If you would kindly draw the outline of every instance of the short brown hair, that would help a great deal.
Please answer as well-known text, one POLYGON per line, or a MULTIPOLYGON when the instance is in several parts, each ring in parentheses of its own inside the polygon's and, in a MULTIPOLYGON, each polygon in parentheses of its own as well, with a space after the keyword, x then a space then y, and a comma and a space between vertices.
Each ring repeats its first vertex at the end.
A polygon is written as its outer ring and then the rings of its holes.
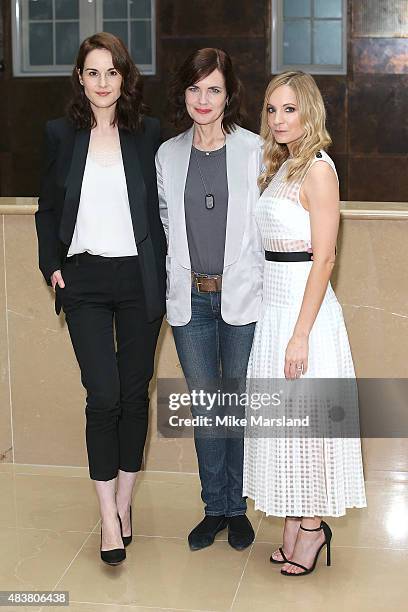
POLYGON ((222 125, 226 133, 233 131, 236 125, 241 125, 245 116, 243 109, 243 87, 241 82, 235 74, 230 56, 224 50, 213 48, 204 48, 195 51, 189 55, 177 71, 171 82, 169 90, 169 101, 172 108, 172 121, 177 127, 185 129, 192 125, 192 120, 188 114, 185 102, 185 92, 187 88, 210 75, 215 69, 219 70, 224 77, 228 99, 228 104, 225 109, 222 125))
POLYGON ((96 120, 89 101, 78 79, 78 71, 82 75, 86 58, 89 52, 96 49, 105 49, 111 53, 114 68, 122 75, 121 95, 116 104, 114 124, 130 131, 135 131, 140 128, 143 115, 146 109, 143 103, 143 87, 141 75, 122 40, 112 34, 103 32, 87 38, 81 44, 71 78, 73 94, 67 109, 67 114, 77 129, 84 128, 92 128, 96 126, 96 120))

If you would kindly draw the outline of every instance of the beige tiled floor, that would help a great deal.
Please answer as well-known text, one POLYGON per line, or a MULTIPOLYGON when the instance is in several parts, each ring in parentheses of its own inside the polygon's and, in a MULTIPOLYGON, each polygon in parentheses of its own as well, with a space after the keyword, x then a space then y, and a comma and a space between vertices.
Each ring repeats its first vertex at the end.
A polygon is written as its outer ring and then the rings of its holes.
MULTIPOLYGON (((408 483, 367 482, 368 509, 351 510, 345 518, 328 520, 334 531, 332 568, 326 568, 323 554, 314 574, 294 581, 280 575, 279 566, 271 566, 268 559, 273 548, 280 544, 281 520, 264 518, 250 506, 249 514, 257 533, 255 544, 244 552, 237 552, 227 545, 226 532, 220 533, 213 547, 194 553, 189 551, 186 540, 189 529, 203 516, 197 475, 159 472, 144 472, 138 481, 133 508, 135 538, 127 553, 126 562, 117 568, 106 567, 99 559, 99 522, 96 500, 86 470, 79 468, 64 468, 0 465, 0 590, 69 590, 71 612, 138 612, 150 610, 221 611, 338 612, 342 611, 371 612, 388 609, 397 612, 406 610, 406 577, 408 566, 408 483)), ((42 611, 57 609, 43 606, 42 611)), ((1 607, 11 612, 17 608, 1 607)), ((41 608, 27 607, 30 612, 41 608)))

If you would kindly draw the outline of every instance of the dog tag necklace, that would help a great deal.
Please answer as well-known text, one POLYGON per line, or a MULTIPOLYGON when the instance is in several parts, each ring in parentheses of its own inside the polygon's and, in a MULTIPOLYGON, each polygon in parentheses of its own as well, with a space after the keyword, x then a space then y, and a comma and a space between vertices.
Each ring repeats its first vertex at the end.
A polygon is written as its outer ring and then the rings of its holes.
MULTIPOLYGON (((214 209, 215 205, 215 200, 214 196, 207 187, 202 170, 201 169, 196 148, 193 146, 193 150, 195 158, 201 179, 204 188, 205 196, 205 207, 208 211, 214 209)), ((209 153, 206 154, 209 155, 209 153)))

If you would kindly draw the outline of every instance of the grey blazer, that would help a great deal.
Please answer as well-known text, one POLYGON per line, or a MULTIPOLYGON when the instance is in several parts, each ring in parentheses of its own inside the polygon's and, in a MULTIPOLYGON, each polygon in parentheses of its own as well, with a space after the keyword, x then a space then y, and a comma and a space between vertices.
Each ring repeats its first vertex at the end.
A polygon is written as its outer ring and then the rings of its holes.
MULTIPOLYGON (((262 139, 257 135, 238 126, 232 133, 226 135, 226 151, 228 186, 229 193, 221 302, 221 313, 225 322, 234 325, 243 325, 258 320, 262 294, 262 278, 264 262, 264 254, 261 237, 254 216, 254 207, 259 197, 257 178, 260 173, 262 152, 262 139)), ((160 214, 168 243, 168 253, 166 261, 167 279, 166 299, 167 319, 171 326, 187 325, 191 318, 191 267, 185 220, 184 195, 193 137, 193 127, 187 131, 163 143, 157 152, 156 159, 160 214)))

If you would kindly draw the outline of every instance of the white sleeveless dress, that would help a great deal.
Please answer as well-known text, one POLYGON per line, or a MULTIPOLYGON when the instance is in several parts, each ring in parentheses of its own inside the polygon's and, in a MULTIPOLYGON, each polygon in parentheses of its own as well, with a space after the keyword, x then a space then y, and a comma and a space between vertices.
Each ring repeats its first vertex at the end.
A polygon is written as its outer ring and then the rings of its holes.
MULTIPOLYGON (((255 508, 275 516, 343 516, 347 508, 366 506, 360 439, 343 437, 298 438, 296 437, 245 437, 243 494, 255 500, 255 508)), ((299 313, 312 262, 264 262, 263 303, 260 317, 257 323, 247 372, 248 386, 247 391, 251 393, 251 379, 284 379, 284 364, 285 352, 299 313)), ((298 179, 286 182, 287 160, 281 167, 259 199, 254 213, 262 235, 264 250, 282 252, 305 251, 312 246, 309 214, 300 203, 299 196, 301 185, 307 171, 298 179)), ((308 378, 355 378, 353 363, 341 307, 329 282, 325 296, 309 337, 308 378)), ((326 162, 336 171, 333 160, 322 150, 311 163, 326 162)))

